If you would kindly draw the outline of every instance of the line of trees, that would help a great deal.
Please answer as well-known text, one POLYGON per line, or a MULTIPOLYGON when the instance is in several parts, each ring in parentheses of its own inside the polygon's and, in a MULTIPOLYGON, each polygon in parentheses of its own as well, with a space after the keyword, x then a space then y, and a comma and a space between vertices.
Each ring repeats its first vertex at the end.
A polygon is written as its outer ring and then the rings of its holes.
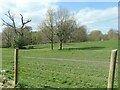
POLYGON ((10 23, 9 23, 3 19, 2 18, 3 23, 6 27, 2 32, 2 47, 13 47, 24 48, 24 46, 29 45, 38 44, 51 43, 51 48, 53 51, 54 47, 54 43, 59 43, 59 49, 62 50, 63 48, 63 43, 70 42, 77 42, 94 41, 107 40, 114 39, 118 39, 118 31, 113 29, 110 29, 107 34, 101 34, 103 33, 99 30, 95 30, 91 32, 88 34, 86 26, 80 24, 75 21, 77 21, 74 16, 74 14, 69 12, 68 10, 63 8, 59 8, 54 10, 55 9, 50 8, 47 12, 46 17, 40 24, 38 27, 39 27, 39 30, 34 32, 32 31, 32 27, 27 25, 32 20, 27 20, 25 21, 22 14, 20 14, 21 18, 20 19, 20 23, 22 23, 18 26, 16 26, 16 24, 15 20, 14 15, 11 14, 9 10, 7 13, 8 14, 5 14, 9 19, 12 22, 10 23))

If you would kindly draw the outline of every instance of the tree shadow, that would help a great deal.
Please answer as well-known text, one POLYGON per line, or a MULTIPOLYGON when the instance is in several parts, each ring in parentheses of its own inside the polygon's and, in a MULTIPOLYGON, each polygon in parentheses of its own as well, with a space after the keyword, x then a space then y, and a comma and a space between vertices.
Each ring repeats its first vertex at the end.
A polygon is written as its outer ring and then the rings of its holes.
POLYGON ((106 47, 102 47, 94 46, 95 47, 90 47, 78 48, 63 48, 63 50, 99 50, 104 48, 106 47))

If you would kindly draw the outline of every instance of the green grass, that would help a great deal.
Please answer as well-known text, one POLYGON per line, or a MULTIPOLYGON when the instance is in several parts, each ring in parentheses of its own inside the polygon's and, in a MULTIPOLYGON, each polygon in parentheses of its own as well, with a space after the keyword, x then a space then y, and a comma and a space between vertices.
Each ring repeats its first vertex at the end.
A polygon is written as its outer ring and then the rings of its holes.
MULTIPOLYGON (((116 49, 118 45, 117 43, 119 42, 111 40, 113 41, 93 42, 73 43, 64 44, 63 50, 58 50, 58 44, 55 44, 55 46, 54 50, 50 50, 50 46, 49 44, 35 45, 35 49, 21 50, 19 50, 19 79, 18 86, 21 87, 40 88, 59 88, 57 87, 64 88, 107 88, 107 84, 109 67, 109 63, 111 51, 112 49, 116 49)), ((6 78, 13 79, 13 60, 14 50, 12 49, 3 48, 3 54, 2 52, 3 60, 3 69, 7 70, 5 74, 6 78)), ((115 77, 115 82, 114 87, 118 87, 118 82, 117 84, 118 78, 117 71, 115 77)), ((118 68, 117 66, 116 70, 116 72, 118 68)))
MULTIPOLYGON (((101 41, 103 42, 99 41, 89 42, 73 43, 68 43, 63 45, 63 47, 66 51, 66 48, 68 50, 70 48, 74 48, 71 50, 77 50, 75 49, 80 50, 100 50, 98 49, 107 50, 119 48, 117 47, 118 45, 118 41, 116 40, 111 40, 109 41, 101 41)), ((50 44, 44 44, 40 45, 35 45, 36 50, 37 48, 40 49, 45 50, 49 50, 50 48, 50 44)), ((55 44, 54 47, 56 49, 60 48, 59 47, 59 44, 55 44)))

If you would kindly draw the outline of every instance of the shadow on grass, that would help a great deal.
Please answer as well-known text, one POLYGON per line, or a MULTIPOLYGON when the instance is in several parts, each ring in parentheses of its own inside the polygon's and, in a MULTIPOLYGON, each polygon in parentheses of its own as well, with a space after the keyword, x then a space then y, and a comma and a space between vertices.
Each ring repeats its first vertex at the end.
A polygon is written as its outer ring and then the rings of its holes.
POLYGON ((100 50, 106 47, 101 47, 93 46, 95 47, 90 47, 78 48, 63 48, 63 50, 100 50))
POLYGON ((42 49, 49 48, 49 46, 45 46, 37 47, 33 45, 29 45, 31 46, 25 46, 19 49, 23 50, 36 49, 42 49))
MULTIPOLYGON (((45 86, 40 90, 106 90, 106 88, 54 88, 49 86, 45 86)), ((117 90, 117 88, 114 89, 117 90)))

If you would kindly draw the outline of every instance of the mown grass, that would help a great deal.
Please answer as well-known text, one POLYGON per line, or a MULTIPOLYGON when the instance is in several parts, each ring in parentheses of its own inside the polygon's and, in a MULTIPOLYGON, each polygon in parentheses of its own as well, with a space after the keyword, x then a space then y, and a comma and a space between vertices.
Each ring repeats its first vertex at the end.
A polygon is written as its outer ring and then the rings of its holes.
MULTIPOLYGON (((118 42, 114 40, 111 41, 95 42, 71 43, 65 44, 64 45, 63 50, 58 50, 58 44, 55 44, 55 46, 54 50, 50 50, 50 46, 49 44, 35 45, 34 48, 35 49, 19 50, 19 79, 18 86, 21 87, 40 88, 89 88, 107 88, 107 83, 109 67, 110 54, 112 49, 116 49, 118 45, 118 42)), ((14 50, 12 49, 3 48, 3 54, 2 52, 3 60, 3 69, 7 70, 5 74, 6 78, 13 79, 13 58, 14 50)), ((114 87, 118 87, 118 76, 116 72, 115 77, 115 82, 114 87)), ((116 71, 117 71, 118 67, 117 66, 116 71)))

